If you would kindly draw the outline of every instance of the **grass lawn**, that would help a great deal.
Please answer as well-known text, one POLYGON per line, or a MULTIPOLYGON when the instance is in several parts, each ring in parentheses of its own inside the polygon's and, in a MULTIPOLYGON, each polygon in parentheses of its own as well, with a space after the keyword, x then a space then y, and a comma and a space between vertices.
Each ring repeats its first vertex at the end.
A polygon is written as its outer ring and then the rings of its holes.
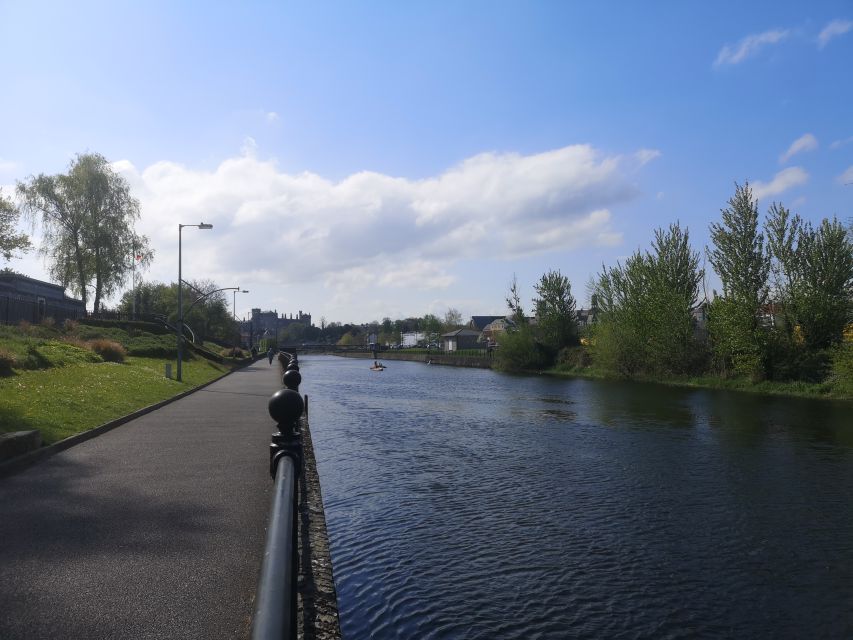
POLYGON ((89 429, 175 395, 223 375, 230 367, 201 358, 183 362, 183 383, 164 377, 164 358, 128 357, 124 363, 99 362, 95 363, 76 363, 58 367, 34 370, 21 370, 8 377, 0 378, 0 433, 39 428, 45 443, 49 444, 89 429))

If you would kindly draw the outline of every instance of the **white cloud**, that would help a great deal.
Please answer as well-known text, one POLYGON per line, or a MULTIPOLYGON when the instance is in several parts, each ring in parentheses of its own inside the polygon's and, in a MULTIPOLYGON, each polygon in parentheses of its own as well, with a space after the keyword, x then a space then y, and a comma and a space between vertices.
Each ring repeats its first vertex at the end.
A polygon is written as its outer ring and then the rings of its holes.
POLYGON ((651 161, 656 159, 661 156, 661 152, 659 150, 651 149, 641 149, 635 153, 635 156, 639 162, 641 166, 646 164, 651 161))
POLYGON ((832 21, 825 26, 818 36, 818 47, 822 49, 833 39, 846 33, 853 29, 853 21, 836 19, 832 21))
POLYGON ((273 111, 269 111, 271 112, 267 112, 265 117, 268 123, 276 123, 279 119, 279 114, 273 111))
POLYGON ((713 66, 721 66, 727 64, 739 64, 749 57, 757 53, 759 50, 768 45, 776 44, 787 38, 791 33, 787 30, 779 30, 777 29, 747 36, 741 40, 735 45, 726 45, 720 50, 713 66))
POLYGON ((178 223, 212 222, 213 232, 184 230, 184 270, 188 278, 206 277, 232 287, 223 277, 243 283, 262 282, 280 284, 313 282, 334 291, 350 288, 445 289, 456 281, 450 269, 459 260, 505 259, 584 246, 611 246, 621 242, 621 233, 613 228, 611 208, 639 195, 630 178, 656 154, 644 151, 623 155, 606 155, 588 145, 575 145, 538 154, 484 153, 468 159, 434 177, 416 180, 368 172, 355 173, 336 183, 311 172, 290 174, 279 171, 274 161, 258 159, 253 145, 239 156, 225 160, 214 171, 197 171, 173 162, 158 162, 140 171, 124 160, 113 165, 127 178, 143 207, 139 230, 149 236, 158 253, 150 278, 171 281, 177 257, 176 228, 178 223))
POLYGON ((754 197, 759 200, 766 197, 777 195, 792 188, 806 183, 809 178, 809 174, 800 167, 791 167, 778 172, 770 182, 766 183, 758 181, 751 183, 752 192, 754 197))
POLYGON ((779 159, 779 163, 785 163, 792 157, 797 154, 803 152, 815 150, 818 148, 818 141, 812 134, 806 133, 792 143, 788 149, 779 159))
POLYGON ((837 183, 838 182, 845 185, 853 183, 853 166, 849 166, 837 179, 837 183))
POLYGON ((835 150, 847 145, 848 144, 853 143, 853 136, 846 138, 833 141, 830 145, 830 149, 835 150))

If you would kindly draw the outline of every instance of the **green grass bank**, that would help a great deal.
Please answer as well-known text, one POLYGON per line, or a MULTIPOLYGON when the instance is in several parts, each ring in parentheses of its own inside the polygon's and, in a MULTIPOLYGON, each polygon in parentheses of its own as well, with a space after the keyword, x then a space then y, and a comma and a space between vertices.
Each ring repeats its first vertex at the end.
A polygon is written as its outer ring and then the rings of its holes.
POLYGON ((221 376, 246 360, 229 356, 228 350, 212 345, 190 351, 183 363, 183 382, 165 377, 165 364, 171 362, 174 375, 176 349, 173 335, 156 326, 97 326, 69 323, 61 327, 51 325, 0 327, 0 434, 33 429, 40 430, 44 444, 51 444, 177 395, 221 376))

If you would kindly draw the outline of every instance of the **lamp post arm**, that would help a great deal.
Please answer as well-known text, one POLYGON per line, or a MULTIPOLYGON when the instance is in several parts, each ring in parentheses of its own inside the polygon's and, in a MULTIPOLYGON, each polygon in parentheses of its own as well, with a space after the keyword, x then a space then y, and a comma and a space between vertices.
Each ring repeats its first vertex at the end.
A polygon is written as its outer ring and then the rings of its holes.
POLYGON ((193 290, 200 295, 208 295, 193 285, 190 282, 184 281, 182 279, 181 283, 186 286, 193 290))
POLYGON ((230 290, 238 290, 240 287, 225 287, 227 288, 222 288, 211 291, 206 294, 204 294, 198 298, 188 307, 184 313, 188 314, 191 309, 199 302, 203 300, 213 294, 221 291, 230 290))

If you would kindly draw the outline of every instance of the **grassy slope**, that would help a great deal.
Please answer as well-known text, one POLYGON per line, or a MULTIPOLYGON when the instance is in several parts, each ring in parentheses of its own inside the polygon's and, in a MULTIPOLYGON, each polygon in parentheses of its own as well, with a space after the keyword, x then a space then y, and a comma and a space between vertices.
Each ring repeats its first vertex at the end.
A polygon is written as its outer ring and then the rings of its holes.
MULTIPOLYGON (((175 395, 223 375, 231 367, 198 357, 184 361, 182 383, 164 377, 164 366, 171 358, 129 357, 121 364, 97 361, 99 357, 89 351, 61 341, 62 332, 39 327, 22 332, 13 327, 3 327, 0 331, 0 348, 17 355, 20 366, 15 367, 13 375, 0 378, 0 433, 30 429, 40 429, 44 442, 51 443, 89 429, 175 395)), ((128 343, 134 341, 126 333, 113 329, 96 337, 107 337, 128 343)), ((85 328, 69 337, 81 339, 84 332, 91 334, 95 332, 85 328)))

